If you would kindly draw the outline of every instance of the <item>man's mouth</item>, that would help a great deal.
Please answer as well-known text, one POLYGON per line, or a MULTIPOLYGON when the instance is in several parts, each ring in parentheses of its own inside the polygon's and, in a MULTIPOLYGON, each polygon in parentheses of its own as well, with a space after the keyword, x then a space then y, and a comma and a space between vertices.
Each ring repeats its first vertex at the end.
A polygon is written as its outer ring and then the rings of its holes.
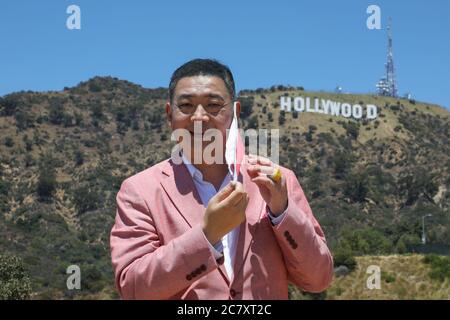
POLYGON ((190 134, 193 136, 203 136, 205 134, 206 130, 205 131, 201 131, 203 132, 199 131, 198 132, 196 131, 190 131, 190 134))

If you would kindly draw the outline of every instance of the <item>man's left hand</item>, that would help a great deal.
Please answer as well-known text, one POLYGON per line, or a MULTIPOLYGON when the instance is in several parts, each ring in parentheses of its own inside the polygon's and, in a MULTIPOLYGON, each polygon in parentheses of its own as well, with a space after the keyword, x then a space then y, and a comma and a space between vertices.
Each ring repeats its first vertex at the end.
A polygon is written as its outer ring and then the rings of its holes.
POLYGON ((267 204, 270 210, 272 215, 277 216, 284 212, 286 210, 288 203, 288 195, 286 183, 286 179, 282 174, 281 181, 275 182, 267 176, 270 175, 275 171, 278 166, 268 159, 260 156, 248 155, 248 166, 247 171, 253 182, 256 183, 263 198, 267 204))

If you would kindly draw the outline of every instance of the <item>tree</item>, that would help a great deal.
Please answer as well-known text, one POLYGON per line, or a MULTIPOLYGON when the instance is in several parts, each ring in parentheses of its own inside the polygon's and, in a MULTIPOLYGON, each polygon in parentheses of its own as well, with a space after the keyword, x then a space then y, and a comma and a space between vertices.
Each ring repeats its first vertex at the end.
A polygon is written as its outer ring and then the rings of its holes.
POLYGON ((83 115, 81 113, 77 112, 76 111, 74 116, 75 118, 75 125, 77 126, 81 126, 83 122, 83 115))
POLYGON ((249 119, 249 120, 247 124, 247 129, 257 129, 258 125, 258 119, 257 115, 253 116, 249 119))
POLYGON ((52 98, 50 101, 50 105, 49 116, 48 116, 50 123, 57 125, 59 125, 63 122, 65 117, 64 108, 62 101, 58 98, 52 98))
POLYGON ((429 273, 429 275, 432 279, 437 280, 443 282, 446 278, 450 279, 450 257, 435 255, 437 254, 429 254, 424 257, 423 262, 431 266, 431 270, 429 273))
POLYGON ((88 86, 89 87, 89 91, 92 92, 101 92, 102 90, 101 86, 99 84, 92 82, 90 82, 88 86))
POLYGON ((32 152, 33 146, 33 141, 29 139, 27 134, 25 134, 23 138, 23 143, 24 141, 26 151, 30 152, 31 150, 32 152))
POLYGON ((102 278, 102 274, 95 265, 88 265, 83 268, 83 276, 84 282, 86 289, 90 291, 91 292, 97 292, 101 290, 103 286, 102 281, 101 283, 102 278))
POLYGON ((423 169, 419 168, 414 173, 410 173, 403 177, 399 179, 398 184, 398 193, 406 197, 405 205, 407 206, 411 205, 417 201, 422 194, 428 201, 433 202, 433 198, 438 190, 438 186, 435 180, 436 174, 427 172, 423 169))
POLYGON ((52 197, 57 185, 56 180, 56 172, 55 167, 53 164, 54 160, 47 156, 44 156, 40 162, 39 175, 37 189, 38 196, 40 201, 49 201, 52 197))
POLYGON ((15 113, 16 125, 16 126, 20 131, 28 128, 33 126, 33 122, 34 120, 28 111, 20 110, 19 111, 15 113))
POLYGON ((240 97, 239 100, 241 104, 241 110, 240 117, 244 119, 251 115, 253 108, 254 101, 254 97, 252 96, 250 97, 240 97))
POLYGON ((3 253, 0 257, 0 300, 18 300, 29 299, 31 292, 31 283, 23 265, 22 260, 17 257, 8 255, 3 255, 3 253))
POLYGON ((62 122, 65 128, 66 127, 71 127, 73 124, 73 118, 70 114, 66 113, 64 113, 62 122))
POLYGON ((85 185, 81 186, 74 190, 73 197, 73 201, 76 208, 77 208, 78 214, 82 214, 89 211, 97 209, 100 205, 100 201, 101 197, 98 194, 94 188, 85 185))
POLYGON ((351 250, 348 246, 344 246, 337 248, 333 253, 333 258, 335 267, 336 266, 346 266, 349 270, 353 270, 356 268, 357 264, 354 255, 351 250))
POLYGON ((15 98, 15 96, 13 95, 9 95, 3 98, 0 98, 1 113, 0 114, 4 116, 11 116, 15 113, 19 103, 18 102, 15 98))
POLYGON ((91 115, 93 119, 93 121, 99 121, 104 120, 105 116, 103 112, 103 106, 99 103, 93 103, 90 107, 91 111, 91 115))
POLYGON ((420 244, 420 239, 418 235, 410 234, 403 234, 399 239, 396 244, 396 251, 401 254, 406 253, 408 252, 409 246, 413 245, 417 245, 420 244))
POLYGON ((8 136, 4 138, 4 145, 8 147, 13 147, 14 145, 14 140, 10 137, 8 136))
POLYGON ((380 232, 370 228, 364 228, 366 229, 345 230, 342 234, 340 245, 348 248, 356 255, 369 255, 387 254, 392 252, 393 247, 392 242, 388 239, 380 232))
POLYGON ((285 116, 285 112, 283 109, 281 112, 280 110, 279 121, 279 125, 282 126, 284 125, 286 119, 285 116))
POLYGON ((74 153, 74 156, 75 164, 78 166, 82 165, 84 162, 84 154, 81 150, 77 149, 74 153))
POLYGON ((347 135, 351 137, 352 139, 356 140, 359 134, 359 125, 353 122, 347 122, 349 123, 345 124, 345 127, 347 135))
POLYGON ((5 195, 3 196, 7 196, 11 187, 11 182, 9 181, 4 180, 0 179, 0 196, 5 195))
POLYGON ((359 174, 355 173, 357 174, 352 174, 348 175, 345 179, 344 190, 344 195, 345 195, 355 202, 363 202, 365 199, 368 192, 368 179, 366 174, 359 174))
POLYGON ((348 153, 343 151, 338 151, 334 157, 330 158, 331 165, 333 169, 335 176, 337 179, 341 179, 345 177, 346 176, 349 169, 352 165, 352 155, 348 153))

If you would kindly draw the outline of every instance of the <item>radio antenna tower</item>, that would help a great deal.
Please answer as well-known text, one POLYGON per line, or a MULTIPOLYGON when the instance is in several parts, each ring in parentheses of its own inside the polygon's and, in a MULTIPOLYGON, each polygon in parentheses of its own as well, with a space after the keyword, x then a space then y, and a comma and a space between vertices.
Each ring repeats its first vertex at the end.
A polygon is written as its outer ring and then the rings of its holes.
POLYGON ((387 28, 388 34, 388 42, 387 59, 387 63, 385 64, 386 70, 385 77, 381 78, 376 86, 378 89, 378 94, 384 96, 397 97, 397 88, 395 72, 393 57, 392 38, 391 28, 392 20, 393 19, 389 18, 389 24, 387 28))

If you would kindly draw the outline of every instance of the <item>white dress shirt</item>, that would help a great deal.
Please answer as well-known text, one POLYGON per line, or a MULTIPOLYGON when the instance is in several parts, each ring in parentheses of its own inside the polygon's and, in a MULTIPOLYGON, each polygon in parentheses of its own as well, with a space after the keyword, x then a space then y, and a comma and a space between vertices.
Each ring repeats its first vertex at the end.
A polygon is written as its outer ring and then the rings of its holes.
MULTIPOLYGON (((210 244, 212 250, 216 259, 224 257, 224 263, 229 279, 232 279, 234 274, 233 272, 234 260, 240 227, 242 225, 239 225, 223 237, 219 242, 214 245, 210 244)), ((218 191, 215 189, 214 185, 207 181, 203 181, 203 174, 182 154, 182 160, 193 179, 196 188, 204 206, 207 207, 210 199, 219 191, 223 188, 231 181, 231 177, 230 172, 226 175, 218 191)), ((284 216, 286 211, 276 217, 272 216, 269 210, 269 216, 273 225, 280 223, 284 216)))

